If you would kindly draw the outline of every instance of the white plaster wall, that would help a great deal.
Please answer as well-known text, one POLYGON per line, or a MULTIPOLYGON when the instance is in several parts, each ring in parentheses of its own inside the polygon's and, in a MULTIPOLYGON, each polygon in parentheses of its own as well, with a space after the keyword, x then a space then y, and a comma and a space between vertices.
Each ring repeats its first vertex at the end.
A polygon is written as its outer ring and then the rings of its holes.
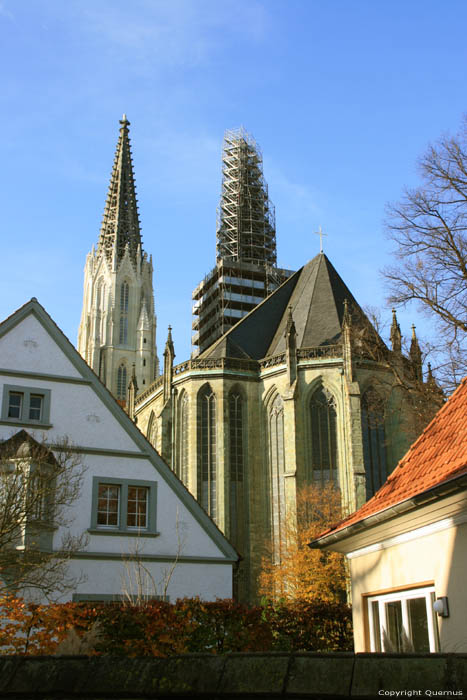
MULTIPOLYGON (((231 566, 220 564, 186 563, 181 562, 176 565, 168 585, 167 592, 171 602, 175 602, 178 598, 199 596, 203 600, 214 600, 218 598, 232 598, 232 570, 231 566)), ((71 600, 73 593, 84 594, 110 594, 121 595, 128 591, 133 594, 138 594, 135 572, 131 564, 122 561, 108 560, 104 563, 93 560, 73 560, 70 569, 71 573, 78 574, 84 573, 86 580, 79 584, 76 590, 68 593, 62 600, 71 600)), ((170 562, 152 562, 144 561, 144 566, 149 572, 156 585, 154 589, 151 579, 143 575, 142 595, 162 595, 164 591, 164 584, 167 580, 171 566, 170 562)))
POLYGON ((78 371, 64 354, 60 350, 39 321, 34 316, 30 315, 17 325, 7 334, 0 338, 0 367, 7 369, 19 369, 30 372, 34 371, 59 375, 76 377, 80 376, 78 371), (29 342, 33 341, 36 345, 29 342))
MULTIPOLYGON (((133 553, 137 546, 139 553, 164 555, 175 554, 181 547, 181 554, 199 557, 224 557, 223 553, 157 471, 149 460, 95 455, 83 455, 83 463, 87 467, 80 499, 71 507, 70 512, 73 522, 72 530, 75 535, 88 530, 91 524, 92 483, 93 476, 153 481, 157 481, 157 507, 156 528, 160 534, 156 537, 138 537, 111 535, 90 535, 86 550, 94 552, 108 552, 120 554, 133 553)), ((64 533, 59 529, 55 542, 57 547, 64 533)))

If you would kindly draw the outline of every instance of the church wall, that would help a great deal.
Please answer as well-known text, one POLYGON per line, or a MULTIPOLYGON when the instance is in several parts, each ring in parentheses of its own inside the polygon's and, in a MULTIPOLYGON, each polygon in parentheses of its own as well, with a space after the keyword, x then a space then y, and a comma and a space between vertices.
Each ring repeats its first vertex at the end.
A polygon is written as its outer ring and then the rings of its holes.
POLYGON ((285 470, 282 480, 284 517, 294 517, 297 492, 307 481, 312 440, 310 416, 310 401, 315 391, 322 387, 332 396, 335 403, 339 485, 341 490, 344 512, 351 512, 366 500, 365 471, 362 437, 361 397, 368 388, 375 388, 385 401, 395 405, 388 410, 385 425, 388 453, 388 465, 395 466, 393 451, 400 432, 400 397, 393 392, 394 374, 383 366, 358 367, 354 371, 354 381, 349 381, 344 372, 342 359, 299 362, 296 381, 290 386, 286 363, 264 369, 256 379, 218 369, 193 371, 175 377, 173 384, 175 404, 170 401, 164 408, 161 388, 138 409, 138 427, 146 434, 151 413, 159 417, 160 431, 167 431, 169 417, 175 417, 174 435, 175 445, 173 468, 177 470, 177 462, 181 441, 187 440, 189 469, 186 484, 195 497, 197 489, 197 393, 208 383, 216 397, 217 423, 216 427, 218 503, 217 524, 238 549, 243 558, 238 575, 238 594, 243 598, 254 600, 261 561, 271 550, 271 530, 274 514, 271 492, 269 413, 276 396, 281 395, 284 415, 285 470), (244 432, 244 449, 245 453, 244 476, 245 509, 243 526, 237 529, 230 523, 229 404, 229 392, 235 387, 245 396, 247 409, 244 432), (189 415, 187 436, 181 436, 178 424, 178 403, 185 392, 188 399, 189 415), (245 542, 234 539, 239 531, 245 542))

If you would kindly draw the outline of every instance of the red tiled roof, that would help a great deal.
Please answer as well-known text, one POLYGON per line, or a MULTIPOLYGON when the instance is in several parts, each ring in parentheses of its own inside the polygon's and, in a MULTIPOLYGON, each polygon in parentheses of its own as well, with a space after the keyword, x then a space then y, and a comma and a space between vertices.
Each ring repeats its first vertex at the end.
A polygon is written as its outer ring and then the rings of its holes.
POLYGON ((467 472, 467 377, 466 377, 412 446, 376 494, 359 509, 338 524, 320 534, 319 538, 335 533, 386 509, 416 496, 453 478, 458 477, 467 472))

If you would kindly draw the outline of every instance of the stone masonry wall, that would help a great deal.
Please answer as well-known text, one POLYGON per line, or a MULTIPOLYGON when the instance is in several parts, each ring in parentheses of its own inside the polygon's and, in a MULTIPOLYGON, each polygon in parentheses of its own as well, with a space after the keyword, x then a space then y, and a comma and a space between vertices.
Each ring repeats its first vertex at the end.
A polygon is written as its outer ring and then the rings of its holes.
POLYGON ((467 654, 436 654, 414 655, 337 653, 333 654, 303 653, 299 654, 263 653, 219 656, 207 654, 195 654, 169 658, 87 657, 0 657, 0 696, 11 700, 31 698, 42 700, 51 698, 89 700, 100 698, 131 700, 138 698, 153 698, 159 700, 172 700, 189 697, 209 700, 266 698, 270 700, 293 698, 321 700, 348 698, 364 700, 382 698, 429 697, 467 697, 467 654))

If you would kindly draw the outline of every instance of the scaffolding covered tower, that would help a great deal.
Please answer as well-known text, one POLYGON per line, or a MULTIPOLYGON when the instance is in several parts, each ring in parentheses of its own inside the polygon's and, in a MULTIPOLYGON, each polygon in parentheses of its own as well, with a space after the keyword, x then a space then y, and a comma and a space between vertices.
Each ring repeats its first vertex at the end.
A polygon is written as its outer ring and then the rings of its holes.
POLYGON ((222 162, 223 168, 222 189, 217 222, 217 261, 232 262, 244 262, 256 265, 276 265, 276 239, 274 207, 268 198, 268 188, 263 176, 262 154, 254 138, 242 128, 226 131, 224 136, 222 162))
POLYGON ((262 154, 255 139, 242 128, 225 131, 222 158, 222 187, 217 219, 216 267, 210 271, 193 292, 193 356, 197 355, 208 347, 273 291, 290 275, 291 271, 277 268, 275 212, 268 195, 268 188, 263 176, 262 154))

